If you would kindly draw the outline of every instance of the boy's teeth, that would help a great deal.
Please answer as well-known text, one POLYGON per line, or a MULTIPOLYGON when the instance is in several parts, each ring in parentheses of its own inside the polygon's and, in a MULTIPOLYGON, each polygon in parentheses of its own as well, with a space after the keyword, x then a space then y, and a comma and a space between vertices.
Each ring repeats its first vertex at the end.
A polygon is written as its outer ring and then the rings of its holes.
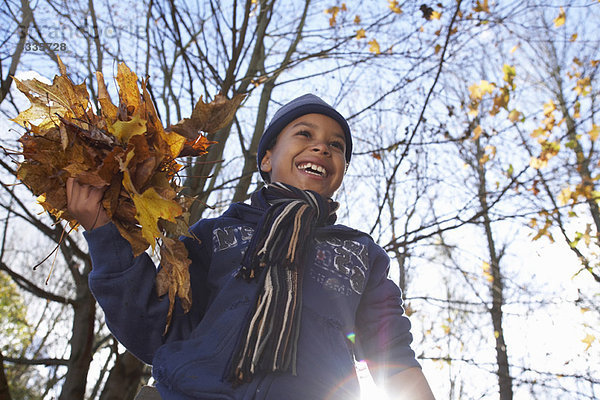
POLYGON ((314 175, 325 176, 326 174, 326 170, 322 167, 318 165, 311 163, 303 163, 298 166, 298 168, 305 171, 306 172, 316 174, 314 175))

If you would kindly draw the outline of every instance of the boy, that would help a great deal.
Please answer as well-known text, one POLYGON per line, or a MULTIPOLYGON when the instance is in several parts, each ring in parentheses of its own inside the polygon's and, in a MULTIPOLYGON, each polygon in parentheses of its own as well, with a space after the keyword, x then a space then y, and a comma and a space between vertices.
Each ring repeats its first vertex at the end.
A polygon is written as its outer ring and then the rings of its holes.
POLYGON ((318 97, 309 94, 300 97, 283 106, 275 115, 260 140, 257 157, 259 172, 268 184, 253 194, 251 205, 236 202, 219 218, 201 220, 190 229, 199 240, 184 238, 191 261, 190 272, 193 297, 192 309, 186 315, 177 307, 169 331, 163 336, 168 304, 166 299, 159 299, 154 288, 155 266, 145 253, 134 259, 128 242, 121 237, 101 206, 102 190, 69 180, 67 184, 69 210, 85 228, 93 264, 89 287, 105 312, 107 325, 116 338, 141 360, 152 365, 157 388, 163 399, 357 399, 359 391, 353 359, 365 357, 377 382, 385 386, 392 398, 415 399, 434 399, 410 347, 410 324, 403 314, 400 291, 395 284, 387 279, 388 256, 368 235, 341 225, 334 225, 337 203, 330 199, 341 184, 352 150, 352 139, 347 122, 338 112, 318 97))

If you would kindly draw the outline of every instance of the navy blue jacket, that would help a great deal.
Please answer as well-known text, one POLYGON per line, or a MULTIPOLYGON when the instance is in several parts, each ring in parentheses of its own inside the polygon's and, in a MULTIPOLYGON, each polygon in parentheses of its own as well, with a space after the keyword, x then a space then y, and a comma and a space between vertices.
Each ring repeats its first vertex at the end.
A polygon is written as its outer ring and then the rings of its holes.
POLYGON ((223 377, 243 320, 257 289, 256 282, 247 282, 235 276, 244 252, 252 236, 257 222, 264 210, 242 203, 235 203, 219 218, 199 220, 190 230, 201 240, 183 239, 192 261, 190 272, 193 301, 191 310, 185 315, 177 304, 168 334, 163 335, 168 307, 168 297, 158 298, 155 288, 156 267, 146 253, 134 258, 129 244, 112 223, 85 233, 93 263, 93 269, 89 277, 90 289, 105 313, 106 323, 113 334, 128 350, 145 363, 152 364, 157 387, 164 400, 195 399, 344 399, 357 398, 359 392, 353 359, 366 359, 376 380, 419 365, 411 348, 410 324, 403 311, 400 289, 387 278, 389 257, 368 235, 341 225, 334 225, 318 229, 316 238, 307 255, 302 300, 301 329, 299 338, 296 376, 286 373, 257 373, 252 382, 234 388, 223 377))

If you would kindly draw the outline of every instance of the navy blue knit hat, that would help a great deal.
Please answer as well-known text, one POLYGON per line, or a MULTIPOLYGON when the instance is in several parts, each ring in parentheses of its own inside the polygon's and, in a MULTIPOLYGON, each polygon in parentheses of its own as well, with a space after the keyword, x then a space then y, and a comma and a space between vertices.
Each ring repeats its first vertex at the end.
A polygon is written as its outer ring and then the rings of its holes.
POLYGON ((346 163, 350 162, 352 151, 352 139, 350 129, 346 120, 340 113, 320 98, 312 94, 306 94, 291 101, 283 106, 277 111, 267 127, 260 140, 257 153, 257 161, 258 169, 265 182, 269 182, 269 175, 261 170, 261 162, 266 153, 268 146, 272 144, 281 131, 292 121, 304 115, 313 113, 325 115, 335 120, 341 127, 345 135, 346 147, 346 154, 345 152, 346 163))

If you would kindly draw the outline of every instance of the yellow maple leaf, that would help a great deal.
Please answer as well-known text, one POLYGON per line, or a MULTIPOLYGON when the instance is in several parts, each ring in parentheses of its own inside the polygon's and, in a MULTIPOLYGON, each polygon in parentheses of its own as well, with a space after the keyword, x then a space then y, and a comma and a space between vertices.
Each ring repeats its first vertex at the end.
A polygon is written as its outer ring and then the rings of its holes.
POLYGON ((495 83, 491 83, 486 80, 482 80, 478 83, 469 86, 470 98, 475 101, 481 100, 484 95, 492 93, 495 87, 495 83))
POLYGON ((360 24, 361 22, 361 17, 358 15, 356 15, 353 22, 355 23, 353 24, 360 24))
POLYGON ((543 105, 543 112, 544 116, 548 117, 551 114, 556 110, 556 106, 552 99, 543 105))
POLYGON ((592 128, 591 129, 588 133, 592 141, 596 141, 598 138, 600 134, 600 126, 593 124, 592 128))
POLYGON ((482 125, 478 125, 473 131, 473 140, 477 140, 480 136, 482 134, 483 130, 481 126, 482 125))
POLYGON ((400 8, 397 0, 389 0, 388 2, 388 6, 390 10, 394 13, 398 14, 402 13, 402 12, 401 8, 400 8))
POLYGON ((553 20, 554 24, 554 26, 558 28, 559 27, 564 25, 566 20, 566 15, 564 10, 563 7, 560 7, 559 15, 553 20))
POLYGON ((431 14, 430 19, 433 20, 440 20, 442 13, 437 11, 433 11, 431 14))
POLYGON ((361 29, 358 30, 356 34, 356 39, 359 40, 365 38, 366 38, 366 34, 365 30, 361 28, 361 29))
POLYGON ((591 81, 590 77, 584 77, 586 78, 579 79, 578 78, 577 83, 574 89, 577 94, 585 96, 588 95, 591 91, 591 81))
POLYGON ((81 118, 85 113, 88 108, 89 101, 88 99, 89 95, 84 83, 76 85, 65 75, 59 75, 54 78, 51 86, 36 79, 27 79, 22 81, 13 77, 17 88, 27 97, 31 104, 30 108, 22 112, 15 118, 11 120, 28 129, 34 122, 40 130, 47 129, 60 124, 56 114, 66 118, 81 118))
POLYGON ((571 198, 572 192, 570 188, 566 187, 567 188, 563 188, 557 197, 558 203, 562 206, 567 205, 569 201, 571 198))
POLYGON ((491 283, 492 282, 494 281, 493 275, 491 273, 491 268, 490 264, 484 261, 483 260, 482 265, 483 274, 486 280, 491 283))
POLYGON ((585 338, 583 339, 582 340, 583 343, 587 345, 584 351, 586 351, 590 348, 592 344, 596 339, 595 335, 587 334, 585 338))
POLYGON ((380 54, 381 53, 379 44, 378 43, 375 39, 372 39, 372 40, 368 42, 369 46, 369 52, 376 54, 380 54))
POLYGON ((540 169, 546 166, 548 162, 546 161, 548 160, 542 160, 538 158, 532 156, 530 159, 530 166, 535 169, 540 169))
POLYGON ((152 248, 154 249, 157 237, 159 239, 162 235, 158 227, 159 218, 172 222, 176 222, 176 217, 182 214, 183 211, 181 206, 171 200, 166 199, 159 195, 153 187, 150 187, 140 195, 133 193, 132 197, 136 210, 136 220, 140 223, 142 232, 142 237, 151 244, 152 248))
POLYGON ((518 121, 522 118, 522 113, 517 110, 511 110, 508 116, 508 118, 511 122, 515 123, 518 121))
POLYGON ((514 87, 514 78, 516 75, 516 70, 514 67, 507 64, 504 64, 503 69, 504 77, 503 75, 503 80, 509 84, 513 89, 514 87))
POLYGON ((109 127, 109 132, 119 140, 122 144, 127 144, 132 136, 143 135, 146 131, 146 120, 141 119, 138 115, 134 115, 131 120, 127 121, 123 121, 119 120, 117 121, 109 127))

